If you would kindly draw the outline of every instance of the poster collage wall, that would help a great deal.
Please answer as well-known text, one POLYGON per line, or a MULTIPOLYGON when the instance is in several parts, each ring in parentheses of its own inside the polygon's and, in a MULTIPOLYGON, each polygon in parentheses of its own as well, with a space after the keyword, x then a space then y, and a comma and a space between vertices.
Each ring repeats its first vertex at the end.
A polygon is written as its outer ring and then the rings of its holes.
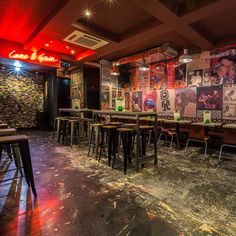
POLYGON ((71 96, 72 108, 79 109, 85 107, 83 106, 84 102, 84 98, 83 83, 83 75, 82 71, 83 70, 79 71, 70 75, 71 81, 71 96))
POLYGON ((132 72, 132 81, 131 85, 120 92, 125 97, 126 103, 125 110, 140 111, 146 111, 150 110, 157 111, 159 115, 172 116, 174 110, 179 110, 181 117, 203 118, 203 112, 207 110, 211 111, 212 119, 236 119, 236 45, 231 46, 204 52, 193 55, 193 62, 186 64, 180 64, 177 62, 162 62, 151 65, 149 71, 145 72, 140 71, 136 67, 132 72))
POLYGON ((111 62, 110 62, 106 60, 101 60, 101 77, 100 75, 101 81, 101 92, 100 96, 101 105, 101 109, 107 109, 114 108, 115 106, 115 98, 118 97, 122 97, 122 90, 118 85, 118 77, 110 74, 111 66, 111 62))

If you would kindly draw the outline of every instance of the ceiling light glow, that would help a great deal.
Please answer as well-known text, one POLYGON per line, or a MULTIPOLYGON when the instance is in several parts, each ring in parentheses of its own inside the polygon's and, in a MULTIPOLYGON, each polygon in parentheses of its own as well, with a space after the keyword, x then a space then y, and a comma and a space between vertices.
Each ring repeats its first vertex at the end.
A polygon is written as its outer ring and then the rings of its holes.
POLYGON ((92 12, 88 9, 86 9, 83 14, 85 14, 83 15, 87 18, 90 18, 92 16, 92 12))

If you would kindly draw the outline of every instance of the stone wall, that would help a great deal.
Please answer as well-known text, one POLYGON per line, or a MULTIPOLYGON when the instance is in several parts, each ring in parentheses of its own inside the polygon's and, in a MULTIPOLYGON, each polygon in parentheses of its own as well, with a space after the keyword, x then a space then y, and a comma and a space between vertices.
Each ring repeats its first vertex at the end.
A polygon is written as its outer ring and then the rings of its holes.
POLYGON ((40 76, 36 76, 30 73, 29 76, 18 75, 18 76, 13 75, 8 72, 0 72, 0 120, 1 120, 7 123, 12 127, 19 128, 31 128, 37 126, 37 114, 39 111, 43 111, 43 95, 44 91, 43 78, 40 76))

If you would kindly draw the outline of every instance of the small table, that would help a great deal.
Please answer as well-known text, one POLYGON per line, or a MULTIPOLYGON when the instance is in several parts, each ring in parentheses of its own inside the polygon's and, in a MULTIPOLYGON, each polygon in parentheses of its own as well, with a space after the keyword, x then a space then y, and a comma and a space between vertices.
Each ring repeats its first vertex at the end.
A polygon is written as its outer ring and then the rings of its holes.
POLYGON ((191 125, 203 126, 205 129, 205 136, 208 136, 208 130, 209 128, 220 127, 222 126, 222 123, 216 123, 218 122, 213 123, 209 123, 209 124, 202 122, 198 122, 194 123, 191 123, 191 125))
POLYGON ((191 124, 191 121, 187 120, 182 120, 178 121, 174 120, 164 120, 164 123, 170 124, 174 124, 176 128, 176 132, 178 136, 179 139, 179 135, 180 131, 179 133, 180 125, 186 125, 191 124))

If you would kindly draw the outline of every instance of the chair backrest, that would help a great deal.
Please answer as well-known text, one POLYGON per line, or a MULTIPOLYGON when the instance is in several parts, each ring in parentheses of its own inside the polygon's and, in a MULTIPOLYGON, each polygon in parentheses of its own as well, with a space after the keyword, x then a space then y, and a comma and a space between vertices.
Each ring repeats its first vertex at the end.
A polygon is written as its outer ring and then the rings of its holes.
POLYGON ((200 125, 190 125, 189 130, 189 138, 203 140, 205 137, 205 127, 200 125))

